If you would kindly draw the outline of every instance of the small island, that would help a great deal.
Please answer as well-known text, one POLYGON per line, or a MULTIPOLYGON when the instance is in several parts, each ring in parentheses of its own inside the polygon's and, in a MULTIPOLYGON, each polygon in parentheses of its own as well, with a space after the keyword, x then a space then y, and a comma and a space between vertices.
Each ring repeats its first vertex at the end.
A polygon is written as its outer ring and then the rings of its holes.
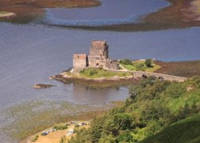
POLYGON ((37 89, 41 89, 53 87, 55 85, 47 84, 40 84, 42 83, 33 85, 33 88, 37 89))
POLYGON ((73 57, 73 68, 54 76, 51 76, 50 79, 55 79, 61 81, 65 83, 72 82, 77 82, 83 81, 84 83, 89 82, 91 82, 94 86, 94 83, 105 83, 105 84, 110 82, 111 86, 113 84, 118 84, 130 82, 143 78, 149 77, 152 76, 161 79, 165 80, 182 82, 186 79, 185 77, 181 77, 164 74, 154 72, 161 68, 160 67, 159 65, 155 64, 153 60, 151 59, 131 60, 127 59, 123 59, 113 60, 109 58, 109 47, 106 41, 102 41, 96 40, 98 41, 92 41, 91 44, 90 50, 88 55, 84 53, 78 54, 74 54, 73 57))

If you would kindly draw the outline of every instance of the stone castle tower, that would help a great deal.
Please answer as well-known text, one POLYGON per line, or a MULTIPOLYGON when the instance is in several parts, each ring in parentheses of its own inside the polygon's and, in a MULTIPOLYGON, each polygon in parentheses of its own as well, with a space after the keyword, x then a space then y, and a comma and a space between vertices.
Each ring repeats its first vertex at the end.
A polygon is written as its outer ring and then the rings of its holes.
POLYGON ((74 54, 73 57, 73 67, 74 71, 79 71, 83 69, 88 67, 99 68, 110 69, 117 70, 119 67, 117 62, 110 59, 109 58, 109 53, 108 49, 109 47, 106 41, 92 41, 88 57, 87 55, 83 53, 84 54, 74 54))
POLYGON ((89 65, 91 67, 105 67, 106 65, 106 61, 108 58, 108 46, 106 42, 107 41, 93 41, 91 44, 91 45, 88 57, 89 61, 88 59, 89 65))

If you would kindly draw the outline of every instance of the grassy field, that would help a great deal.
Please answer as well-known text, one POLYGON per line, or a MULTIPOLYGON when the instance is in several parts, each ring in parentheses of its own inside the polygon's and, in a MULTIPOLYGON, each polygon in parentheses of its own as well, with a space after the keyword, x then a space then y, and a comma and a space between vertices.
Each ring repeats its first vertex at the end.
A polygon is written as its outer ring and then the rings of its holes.
POLYGON ((92 68, 88 68, 86 69, 85 69, 81 71, 80 72, 80 76, 88 78, 110 78, 115 76, 120 77, 126 77, 131 75, 131 73, 125 72, 118 72, 110 71, 102 69, 92 68))
POLYGON ((150 66, 148 66, 145 64, 145 60, 131 61, 127 59, 123 60, 121 60, 120 63, 121 66, 128 70, 133 71, 142 71, 153 72, 161 68, 160 67, 160 66, 156 64, 152 61, 150 62, 152 62, 150 66))

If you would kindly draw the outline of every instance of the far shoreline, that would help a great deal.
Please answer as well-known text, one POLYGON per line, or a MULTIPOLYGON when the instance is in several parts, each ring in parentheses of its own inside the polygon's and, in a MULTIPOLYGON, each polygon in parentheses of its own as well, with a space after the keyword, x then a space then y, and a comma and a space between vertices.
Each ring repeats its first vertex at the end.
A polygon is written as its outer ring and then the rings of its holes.
POLYGON ((2 11, 0 11, 0 18, 11 18, 16 16, 16 14, 12 12, 2 11))
POLYGON ((41 0, 29 1, 29 2, 25 0, 12 1, 2 0, 0 7, 0 12, 3 11, 7 11, 10 13, 1 16, 1 12, 0 15, 0 20, 3 21, 14 23, 26 24, 37 18, 39 18, 43 16, 45 12, 45 8, 83 8, 96 7, 101 5, 101 2, 97 0, 87 0, 81 1, 83 0, 77 0, 73 1, 69 0, 62 1, 56 0, 41 0), (11 15, 12 12, 12 18, 11 16, 8 20, 7 17, 11 15))

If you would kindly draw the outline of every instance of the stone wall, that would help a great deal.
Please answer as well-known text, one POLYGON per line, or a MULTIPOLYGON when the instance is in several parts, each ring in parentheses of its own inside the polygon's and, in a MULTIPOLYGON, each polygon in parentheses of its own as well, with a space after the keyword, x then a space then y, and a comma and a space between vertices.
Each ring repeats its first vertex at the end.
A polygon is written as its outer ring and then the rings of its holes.
POLYGON ((136 72, 132 72, 134 77, 135 78, 150 77, 151 76, 165 80, 170 81, 181 82, 183 82, 188 79, 186 77, 182 77, 170 75, 158 73, 148 72, 138 71, 134 71, 136 72))
POLYGON ((73 57, 73 66, 74 70, 79 71, 87 67, 88 65, 88 58, 86 54, 74 54, 73 57))
POLYGON ((106 62, 105 69, 114 70, 118 70, 119 69, 119 65, 118 61, 114 60, 112 60, 108 59, 106 62))
POLYGON ((108 43, 107 45, 106 41, 92 41, 89 53, 89 56, 98 57, 103 59, 107 59, 109 54, 108 51, 108 43))
POLYGON ((107 41, 92 41, 89 53, 88 59, 89 63, 89 67, 100 67, 104 68, 106 66, 106 62, 108 58, 108 46, 106 42, 107 41))

